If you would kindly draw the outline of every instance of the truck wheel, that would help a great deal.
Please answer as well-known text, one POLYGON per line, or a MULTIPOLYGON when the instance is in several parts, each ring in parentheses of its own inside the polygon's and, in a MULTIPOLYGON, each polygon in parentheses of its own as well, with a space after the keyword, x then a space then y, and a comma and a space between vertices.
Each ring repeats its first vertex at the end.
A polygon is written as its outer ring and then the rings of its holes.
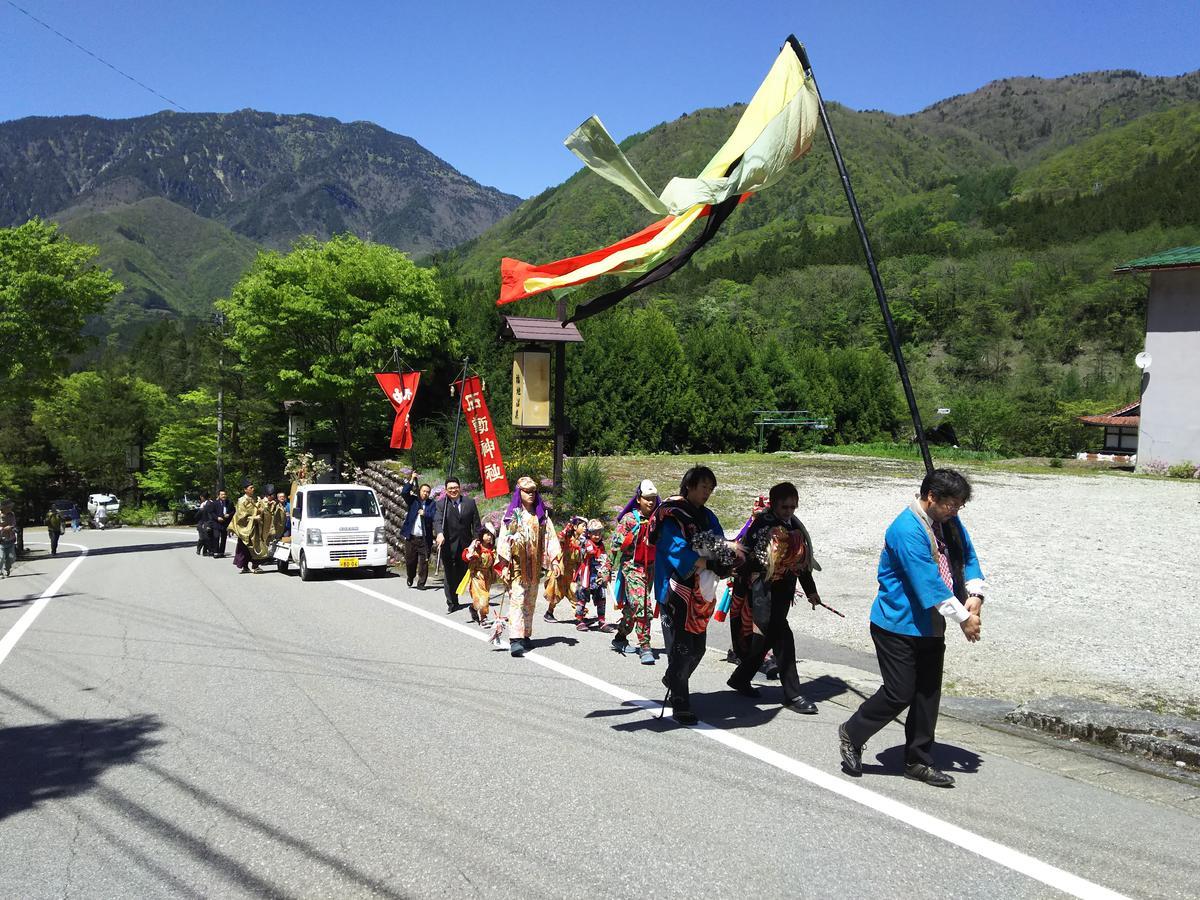
POLYGON ((388 571, 388 567, 384 565, 373 567, 372 572, 374 576, 378 578, 387 576, 388 571))
POLYGON ((302 551, 299 559, 299 564, 300 574, 302 581, 308 582, 315 579, 316 573, 312 570, 308 566, 305 554, 302 551))

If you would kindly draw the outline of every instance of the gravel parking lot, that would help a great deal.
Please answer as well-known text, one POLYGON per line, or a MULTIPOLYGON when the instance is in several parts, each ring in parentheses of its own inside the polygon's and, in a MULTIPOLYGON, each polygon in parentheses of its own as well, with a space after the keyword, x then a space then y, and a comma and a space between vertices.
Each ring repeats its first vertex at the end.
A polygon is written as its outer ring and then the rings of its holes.
MULTIPOLYGON (((974 497, 962 516, 978 549, 991 588, 983 616, 984 640, 974 646, 949 631, 945 686, 950 693, 1018 700, 1061 694, 1200 717, 1197 663, 1200 658, 1200 483, 1115 475, 1023 474, 957 465, 974 484, 974 497)), ((779 480, 794 480, 802 496, 798 513, 812 532, 816 555, 825 570, 817 578, 823 598, 846 615, 845 620, 802 603, 792 614, 794 629, 855 649, 873 651, 866 624, 875 589, 875 572, 884 529, 915 493, 921 470, 919 464, 886 460, 777 454, 768 456, 716 457, 701 460, 715 469, 720 483, 711 503, 727 529, 738 527, 755 494, 779 480)), ((664 495, 676 488, 681 458, 611 459, 607 467, 621 484, 640 469, 656 479, 664 495)))

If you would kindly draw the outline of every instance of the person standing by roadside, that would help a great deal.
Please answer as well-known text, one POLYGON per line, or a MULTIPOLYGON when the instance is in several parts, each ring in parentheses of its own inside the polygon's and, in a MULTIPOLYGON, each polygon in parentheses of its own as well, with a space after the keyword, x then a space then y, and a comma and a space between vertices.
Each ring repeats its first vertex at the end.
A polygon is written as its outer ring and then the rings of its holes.
POLYGON ((673 709, 673 717, 679 724, 692 725, 698 720, 690 705, 689 679, 705 653, 707 624, 716 607, 716 577, 729 572, 733 563, 741 554, 740 545, 725 539, 721 524, 706 504, 717 483, 716 475, 707 466, 695 466, 686 472, 681 481, 679 496, 664 501, 655 513, 652 537, 656 546, 654 578, 668 657, 668 670, 664 679, 673 709))
POLYGON ((61 514, 54 506, 50 506, 45 519, 51 550, 51 556, 57 555, 57 547, 61 536, 65 529, 65 524, 61 514))
POLYGON ((947 620, 956 621, 968 643, 980 640, 980 615, 986 584, 973 544, 958 515, 971 497, 971 486, 962 475, 952 469, 937 469, 925 476, 918 497, 888 527, 878 567, 879 589, 870 614, 870 630, 884 684, 838 729, 842 767, 851 775, 862 776, 861 754, 866 741, 906 708, 905 733, 905 777, 939 787, 952 787, 955 779, 935 767, 932 752, 940 703, 947 620))
POLYGON ((78 503, 72 503, 70 513, 72 528, 73 532, 79 532, 81 529, 81 515, 78 503))
POLYGON ((818 708, 803 695, 796 665, 795 640, 787 621, 788 612, 793 604, 798 582, 810 604, 817 605, 820 599, 812 572, 821 569, 814 559, 811 537, 795 514, 799 500, 795 484, 783 481, 771 488, 766 508, 756 514, 741 540, 746 556, 734 579, 734 594, 744 598, 743 613, 751 618, 752 631, 748 647, 740 654, 740 664, 726 683, 740 694, 756 698, 761 694, 751 683, 770 649, 774 653, 784 694, 784 706, 800 713, 815 714, 818 708))
POLYGON ((406 518, 400 533, 404 546, 407 586, 412 588, 416 579, 416 587, 420 590, 425 590, 434 535, 434 524, 437 514, 437 505, 431 498, 431 485, 419 484, 419 474, 414 470, 401 488, 400 495, 407 508, 406 518))
POLYGON ((6 500, 0 502, 0 570, 5 578, 9 577, 16 558, 17 532, 17 522, 12 501, 6 500))
POLYGON ((624 653, 637 653, 642 664, 653 665, 655 661, 650 645, 651 624, 654 614, 654 604, 650 588, 653 582, 655 547, 650 541, 650 521, 659 502, 658 491, 651 479, 643 479, 629 502, 620 513, 612 542, 616 574, 615 600, 623 615, 612 643, 613 650, 624 653), (637 644, 631 649, 628 639, 632 632, 637 644))
POLYGON ((481 521, 475 501, 471 498, 463 496, 460 482, 454 476, 446 479, 444 497, 437 502, 434 528, 435 540, 442 563, 447 613, 455 612, 459 607, 456 590, 467 570, 467 564, 462 558, 462 553, 472 542, 481 525, 481 521))
POLYGON ((213 519, 213 531, 215 551, 212 555, 216 558, 223 558, 226 553, 228 530, 235 508, 233 504, 228 498, 227 492, 223 489, 218 491, 214 504, 213 519))

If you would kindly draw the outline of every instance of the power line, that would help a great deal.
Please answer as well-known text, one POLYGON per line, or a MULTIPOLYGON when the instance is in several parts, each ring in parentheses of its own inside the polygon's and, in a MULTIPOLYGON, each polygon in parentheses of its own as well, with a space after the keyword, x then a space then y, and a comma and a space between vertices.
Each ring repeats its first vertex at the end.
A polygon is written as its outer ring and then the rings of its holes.
POLYGON ((17 10, 36 23, 45 28, 65 41, 125 78, 179 110, 188 113, 187 109, 101 57, 35 16, 25 9, 19 6, 11 0, 6 0, 9 6, 17 10))

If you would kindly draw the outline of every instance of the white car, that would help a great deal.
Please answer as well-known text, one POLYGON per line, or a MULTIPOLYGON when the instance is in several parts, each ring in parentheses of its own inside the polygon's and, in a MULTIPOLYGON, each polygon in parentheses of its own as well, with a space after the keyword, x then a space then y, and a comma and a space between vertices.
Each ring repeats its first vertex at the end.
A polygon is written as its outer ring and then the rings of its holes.
POLYGON ((304 581, 312 581, 318 570, 367 568, 380 577, 387 573, 388 549, 385 534, 385 524, 375 492, 369 487, 353 484, 311 484, 298 487, 292 500, 290 561, 297 563, 304 581))
POLYGON ((87 511, 95 518, 99 509, 103 508, 107 517, 114 516, 120 512, 120 502, 118 498, 112 494, 100 493, 94 493, 89 495, 87 503, 87 511))

